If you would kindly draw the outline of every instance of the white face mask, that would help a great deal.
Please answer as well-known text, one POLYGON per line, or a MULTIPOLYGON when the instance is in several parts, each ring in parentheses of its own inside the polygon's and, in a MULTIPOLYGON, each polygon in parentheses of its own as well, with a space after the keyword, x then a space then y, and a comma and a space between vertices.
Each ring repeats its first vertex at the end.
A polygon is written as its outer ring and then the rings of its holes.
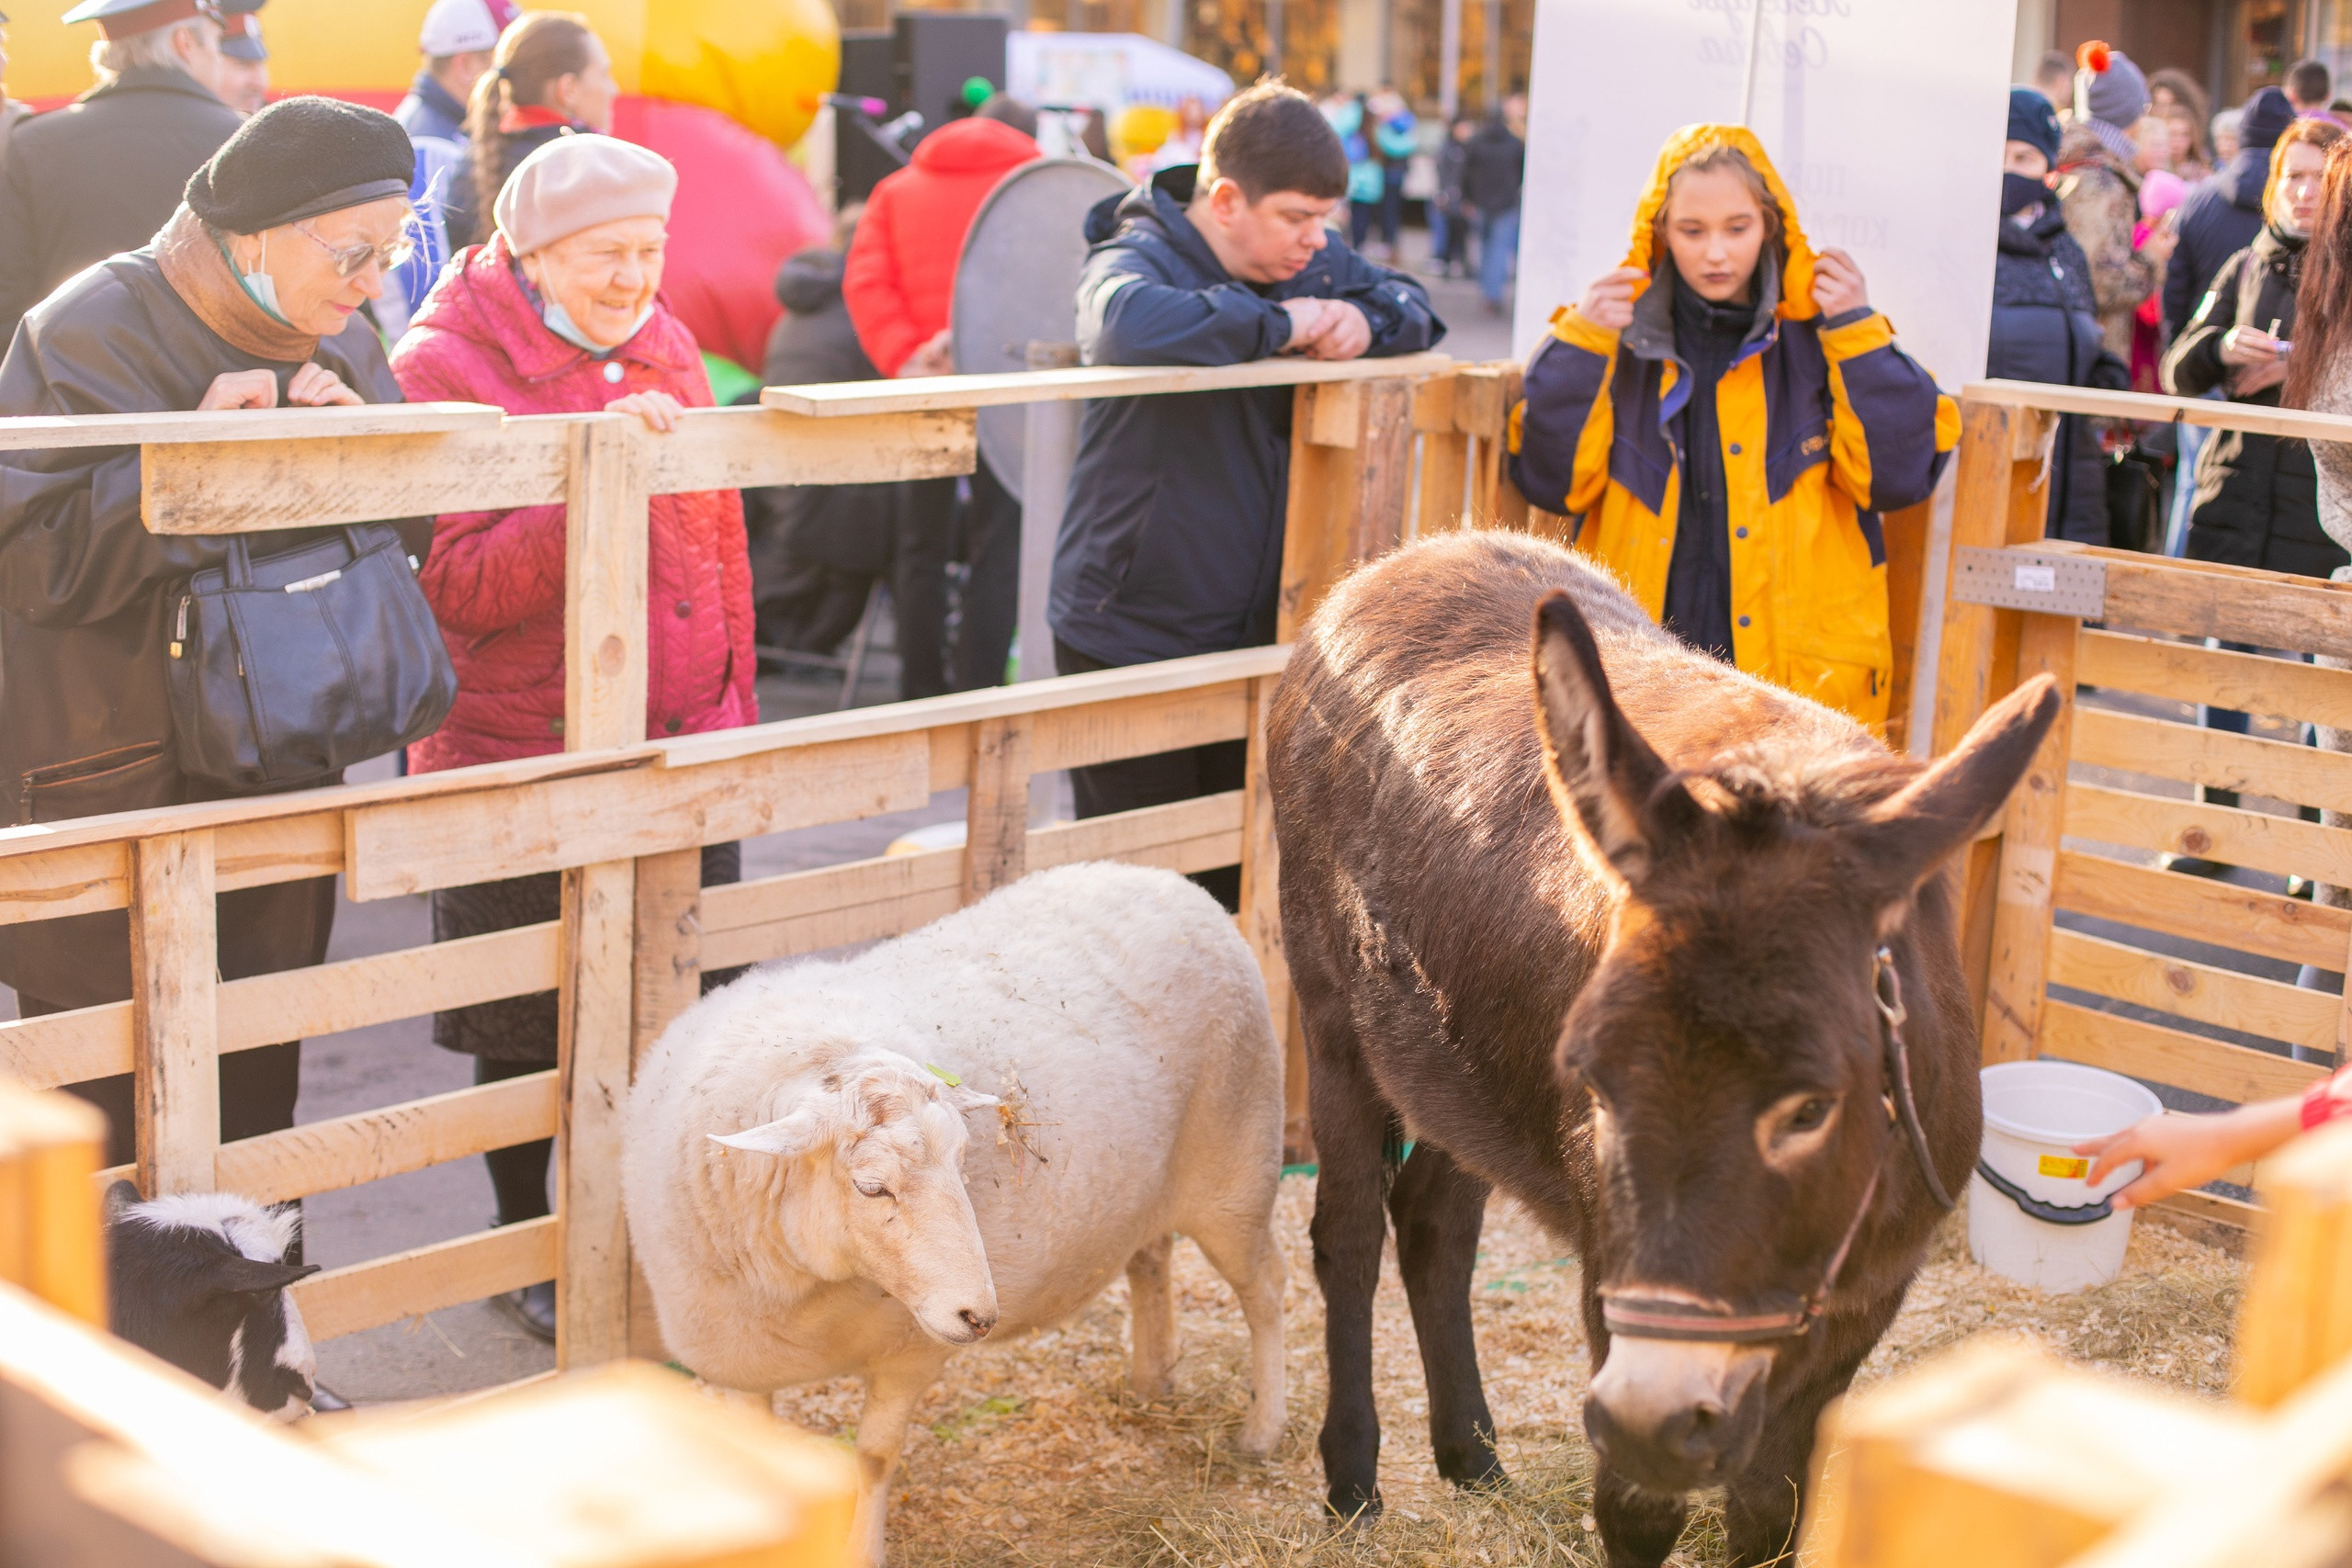
MULTIPOLYGON (((582 332, 560 302, 551 297, 546 297, 541 318, 548 329, 560 338, 592 355, 601 357, 615 351, 618 344, 609 347, 596 344, 582 332)), ((653 312, 653 306, 649 304, 635 320, 622 341, 623 344, 635 336, 650 320, 653 312)))
POLYGON ((249 297, 267 314, 281 324, 290 325, 281 312, 275 278, 266 271, 267 240, 266 231, 261 237, 261 249, 254 271, 239 274, 249 297))

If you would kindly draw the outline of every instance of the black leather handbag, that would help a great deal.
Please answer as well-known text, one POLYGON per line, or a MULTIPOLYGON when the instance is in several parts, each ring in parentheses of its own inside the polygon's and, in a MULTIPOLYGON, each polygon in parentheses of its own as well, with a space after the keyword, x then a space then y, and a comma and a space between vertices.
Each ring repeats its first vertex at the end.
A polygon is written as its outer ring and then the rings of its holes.
POLYGON ((365 524, 338 530, 281 553, 254 559, 243 536, 232 538, 227 563, 194 574, 181 592, 167 601, 168 686, 180 771, 243 793, 289 788, 431 735, 448 713, 458 689, 455 671, 405 547, 389 524, 365 524))

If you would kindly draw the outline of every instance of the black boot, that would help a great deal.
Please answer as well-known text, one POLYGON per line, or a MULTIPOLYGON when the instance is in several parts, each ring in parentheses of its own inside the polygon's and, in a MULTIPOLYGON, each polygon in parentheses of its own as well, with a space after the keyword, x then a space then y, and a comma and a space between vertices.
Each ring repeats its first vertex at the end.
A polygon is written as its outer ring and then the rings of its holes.
MULTIPOLYGON (((492 1305, 532 1337, 552 1347, 557 1338, 557 1311, 554 1281, 538 1282, 489 1298, 492 1305)), ((494 1217, 490 1224, 493 1229, 508 1222, 494 1217)))

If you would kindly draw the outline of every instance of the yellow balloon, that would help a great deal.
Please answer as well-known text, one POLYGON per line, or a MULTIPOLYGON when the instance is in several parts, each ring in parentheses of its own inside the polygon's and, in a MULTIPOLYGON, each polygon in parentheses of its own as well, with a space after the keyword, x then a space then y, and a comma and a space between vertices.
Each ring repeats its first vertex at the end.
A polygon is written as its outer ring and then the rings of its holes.
MULTIPOLYGON (((784 147, 797 142, 839 75, 839 26, 827 0, 564 0, 555 7, 582 13, 607 46, 622 93, 660 97, 711 108, 784 147)), ((274 0, 259 15, 275 92, 348 94, 370 102, 403 92, 421 63, 415 44, 430 0, 274 0)), ((72 0, 39 0, 12 7, 6 88, 12 98, 49 100, 77 96, 94 85, 87 56, 99 33, 93 24, 66 27, 57 20, 72 0)))
POLYGON ((1133 104, 1119 111, 1113 118, 1107 131, 1114 161, 1124 165, 1128 159, 1149 154, 1158 151, 1178 126, 1178 116, 1172 108, 1154 104, 1133 104))

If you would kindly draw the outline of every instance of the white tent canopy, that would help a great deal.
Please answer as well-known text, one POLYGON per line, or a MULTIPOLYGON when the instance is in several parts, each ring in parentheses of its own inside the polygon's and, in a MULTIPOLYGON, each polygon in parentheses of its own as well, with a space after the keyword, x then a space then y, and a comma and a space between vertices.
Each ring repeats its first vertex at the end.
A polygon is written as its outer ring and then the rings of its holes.
POLYGON ((1138 33, 1013 32, 1007 37, 1007 92, 1024 102, 1041 107, 1097 108, 1108 113, 1131 104, 1158 104, 1172 108, 1193 97, 1212 111, 1234 92, 1234 84, 1222 69, 1138 33))

